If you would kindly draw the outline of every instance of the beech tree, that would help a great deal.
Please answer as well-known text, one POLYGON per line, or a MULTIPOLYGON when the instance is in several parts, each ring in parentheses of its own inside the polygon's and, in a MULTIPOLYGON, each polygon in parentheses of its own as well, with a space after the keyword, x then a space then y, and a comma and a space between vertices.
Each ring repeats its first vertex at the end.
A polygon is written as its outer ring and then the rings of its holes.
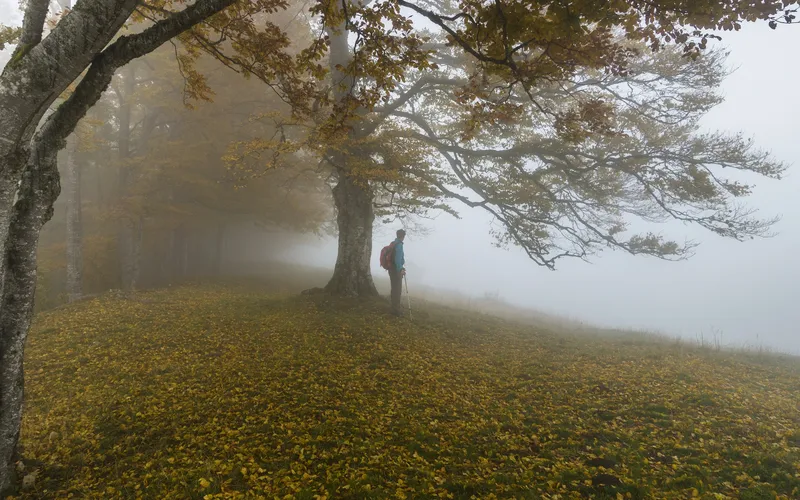
MULTIPOLYGON (((466 0, 458 2, 427 0, 366 0, 357 2, 339 0, 319 3, 314 10, 327 37, 329 68, 326 99, 319 102, 314 129, 294 147, 313 149, 332 171, 339 232, 339 249, 334 274, 326 289, 335 294, 367 296, 376 294, 370 271, 372 226, 377 213, 422 213, 435 208, 455 213, 458 203, 492 213, 497 243, 519 245, 536 264, 552 268, 560 258, 585 258, 605 246, 673 260, 689 256, 694 243, 676 243, 653 233, 629 234, 626 226, 632 216, 653 222, 675 219, 700 225, 722 236, 744 239, 765 234, 773 220, 761 220, 735 200, 750 192, 750 186, 721 172, 739 170, 777 178, 785 167, 743 138, 698 133, 697 120, 720 99, 715 93, 724 74, 720 53, 709 52, 708 43, 721 30, 739 30, 741 23, 770 18, 770 26, 793 22, 797 6, 790 2, 700 1, 531 2, 527 0, 466 0)), ((285 151, 285 140, 240 149, 285 151)))
POLYGON ((99 98, 116 71, 132 60, 150 52, 168 40, 206 20, 223 26, 233 23, 251 39, 266 42, 261 50, 272 55, 271 75, 282 75, 284 83, 294 81, 291 59, 283 53, 285 36, 272 30, 263 31, 253 27, 252 18, 259 14, 266 15, 287 5, 283 0, 259 0, 234 4, 234 0, 198 0, 182 10, 172 10, 172 6, 162 2, 142 3, 135 0, 79 0, 44 37, 49 1, 31 0, 26 5, 21 30, 6 29, 0 30, 0 44, 16 42, 16 48, 0 76, 0 415, 0 493, 11 487, 22 407, 23 389, 22 363, 25 341, 31 318, 36 277, 36 248, 40 229, 52 214, 52 206, 60 190, 55 156, 80 119, 99 98), (120 30, 132 16, 149 20, 149 27, 123 35, 120 30), (83 75, 73 92, 48 116, 48 110, 73 81, 83 75), (231 7, 227 14, 220 11, 231 7))

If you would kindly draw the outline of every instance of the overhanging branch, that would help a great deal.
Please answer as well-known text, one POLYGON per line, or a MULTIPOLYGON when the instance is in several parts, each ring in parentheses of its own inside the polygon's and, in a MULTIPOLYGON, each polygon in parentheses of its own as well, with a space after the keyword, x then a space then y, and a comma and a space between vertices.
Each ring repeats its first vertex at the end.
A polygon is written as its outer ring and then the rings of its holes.
POLYGON ((134 59, 148 54, 170 39, 200 22, 233 4, 235 0, 200 0, 182 11, 158 22, 140 33, 121 37, 96 57, 92 63, 87 73, 67 100, 48 118, 39 135, 47 140, 63 141, 72 131, 78 122, 97 101, 111 81, 116 70, 134 59))

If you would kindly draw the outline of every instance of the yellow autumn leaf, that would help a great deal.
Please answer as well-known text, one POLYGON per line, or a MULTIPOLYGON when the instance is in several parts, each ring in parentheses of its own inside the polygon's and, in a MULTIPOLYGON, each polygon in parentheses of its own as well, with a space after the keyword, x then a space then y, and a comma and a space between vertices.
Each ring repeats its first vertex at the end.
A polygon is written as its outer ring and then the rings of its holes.
POLYGON ((230 285, 197 284, 142 292, 135 299, 111 294, 38 316, 26 349, 29 404, 22 433, 26 474, 38 468, 37 489, 20 491, 20 500, 64 499, 77 488, 88 497, 115 497, 125 491, 143 498, 181 498, 194 488, 209 499, 326 497, 454 498, 477 487, 480 498, 568 498, 577 488, 591 492, 599 485, 623 483, 628 491, 611 494, 617 500, 656 493, 671 498, 692 498, 691 480, 702 497, 735 498, 744 491, 760 494, 768 465, 786 473, 770 487, 782 499, 798 498, 800 447, 791 425, 800 375, 782 365, 736 357, 687 355, 673 346, 600 337, 572 337, 471 312, 461 312, 420 301, 414 324, 353 308, 330 308, 326 298, 294 297, 230 285), (70 471, 70 483, 59 481, 47 464, 58 463, 70 471), (63 366, 60 377, 52 377, 52 366, 63 366), (73 468, 77 455, 87 466, 73 468), (34 438, 58 433, 58 440, 34 438))

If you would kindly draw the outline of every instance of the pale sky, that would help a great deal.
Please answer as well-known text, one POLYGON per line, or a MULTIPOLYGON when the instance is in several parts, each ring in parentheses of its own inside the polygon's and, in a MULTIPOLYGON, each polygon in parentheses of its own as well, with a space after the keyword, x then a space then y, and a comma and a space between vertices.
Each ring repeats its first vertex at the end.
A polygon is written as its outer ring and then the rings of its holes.
MULTIPOLYGON (((739 68, 722 84, 726 100, 703 121, 708 129, 744 133, 780 159, 794 165, 782 181, 758 179, 755 193, 745 201, 766 216, 781 215, 776 237, 741 243, 724 239, 696 228, 681 225, 653 226, 654 230, 687 237, 702 242, 694 257, 684 262, 667 262, 610 251, 592 259, 591 265, 578 260, 562 261, 555 272, 536 266, 519 249, 503 250, 494 248, 488 235, 489 219, 480 211, 463 208, 461 221, 444 214, 429 223, 429 236, 407 235, 406 256, 410 268, 409 282, 461 291, 476 296, 498 291, 501 297, 517 304, 605 326, 639 328, 692 338, 721 330, 724 344, 763 346, 800 354, 800 176, 797 171, 800 160, 800 105, 796 90, 800 84, 800 68, 791 61, 792 48, 800 47, 800 26, 781 26, 775 32, 762 23, 745 25, 739 33, 723 33, 723 45, 731 49, 728 65, 739 68)), ((293 252, 293 258, 332 268, 335 261, 336 241, 325 241, 316 246, 293 252)), ((14 0, 0 0, 0 24, 18 24, 21 18, 14 0)), ((375 229, 373 273, 382 272, 376 259, 380 248, 389 242, 396 227, 375 229)), ((8 50, 0 54, 0 65, 6 64, 8 50)))

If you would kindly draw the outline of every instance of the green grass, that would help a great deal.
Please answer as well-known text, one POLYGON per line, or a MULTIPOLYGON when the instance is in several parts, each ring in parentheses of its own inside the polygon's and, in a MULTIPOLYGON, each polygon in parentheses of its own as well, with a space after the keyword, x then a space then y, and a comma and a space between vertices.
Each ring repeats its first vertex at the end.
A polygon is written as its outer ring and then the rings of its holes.
POLYGON ((266 295, 255 288, 194 286, 138 294, 135 300, 106 296, 39 315, 26 352, 27 398, 22 439, 25 473, 37 472, 34 484, 20 498, 405 498, 728 498, 800 498, 800 364, 794 359, 709 351, 632 335, 612 338, 564 334, 429 304, 416 304, 414 322, 394 320, 383 303, 361 304, 315 296, 266 295))

